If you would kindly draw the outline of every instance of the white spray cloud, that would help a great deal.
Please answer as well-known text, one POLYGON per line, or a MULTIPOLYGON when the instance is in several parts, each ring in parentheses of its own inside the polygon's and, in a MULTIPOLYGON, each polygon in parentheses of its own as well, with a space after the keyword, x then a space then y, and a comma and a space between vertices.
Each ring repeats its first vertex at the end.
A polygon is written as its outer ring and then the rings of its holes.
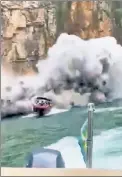
MULTIPOLYGON (((2 98, 6 102, 7 98, 11 100, 13 105, 19 109, 20 105, 25 105, 21 106, 25 111, 27 106, 27 112, 31 112, 32 110, 31 104, 28 102, 33 96, 38 95, 44 96, 46 94, 53 99, 58 106, 58 101, 56 101, 56 94, 61 94, 63 90, 72 90, 76 91, 81 94, 89 92, 91 93, 91 97, 93 101, 104 101, 111 97, 111 98, 122 98, 122 67, 122 46, 119 45, 114 37, 104 37, 95 39, 91 39, 87 41, 83 40, 78 37, 74 35, 69 35, 63 32, 58 38, 55 44, 50 48, 48 52, 47 59, 39 61, 37 65, 38 73, 36 76, 29 76, 13 78, 8 77, 2 70, 2 98), (10 86, 12 90, 6 89, 6 86, 10 86), (26 100, 26 104, 22 103, 26 100), (19 101, 19 104, 16 103, 19 101)), ((3 112, 9 113, 4 103, 2 107, 3 112)), ((65 106, 65 100, 64 102, 64 108, 65 106)))

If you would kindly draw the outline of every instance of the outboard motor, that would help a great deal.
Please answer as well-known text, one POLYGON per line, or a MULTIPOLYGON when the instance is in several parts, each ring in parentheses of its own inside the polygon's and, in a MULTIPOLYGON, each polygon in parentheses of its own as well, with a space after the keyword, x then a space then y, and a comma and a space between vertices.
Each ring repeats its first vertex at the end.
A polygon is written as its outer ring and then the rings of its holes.
POLYGON ((62 157, 60 152, 56 150, 44 148, 41 148, 37 151, 33 152, 30 154, 29 155, 27 159, 27 162, 26 167, 29 168, 65 168, 65 165, 62 157))

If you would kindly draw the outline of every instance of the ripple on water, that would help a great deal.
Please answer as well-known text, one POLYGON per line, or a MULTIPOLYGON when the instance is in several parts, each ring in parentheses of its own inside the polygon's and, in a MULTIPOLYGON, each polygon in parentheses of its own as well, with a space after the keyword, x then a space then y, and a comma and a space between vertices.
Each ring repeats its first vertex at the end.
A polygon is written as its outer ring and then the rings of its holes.
MULTIPOLYGON (((5 121, 2 121, 2 166, 23 166, 25 157, 26 157, 27 153, 38 147, 45 146, 56 142, 60 139, 64 137, 71 136, 79 136, 80 129, 86 118, 87 114, 86 107, 82 108, 82 109, 78 108, 74 108, 68 112, 66 112, 59 114, 40 119, 31 118, 9 120, 5 121)), ((96 151, 94 155, 94 160, 96 167, 101 168, 105 166, 106 162, 105 163, 106 158, 109 158, 109 161, 112 160, 112 156, 114 158, 116 165, 115 167, 117 168, 117 157, 120 156, 118 161, 122 163, 122 158, 121 160, 122 152, 121 153, 122 145, 122 131, 118 129, 116 132, 116 127, 122 127, 122 109, 117 107, 113 109, 113 107, 109 109, 109 105, 107 108, 96 108, 96 112, 94 115, 94 129, 95 139, 94 146, 97 147, 93 149, 96 151), (109 132, 105 133, 108 129, 112 129, 109 132), (120 131, 120 135, 118 132, 120 131)), ((113 168, 112 165, 107 167, 113 168)))

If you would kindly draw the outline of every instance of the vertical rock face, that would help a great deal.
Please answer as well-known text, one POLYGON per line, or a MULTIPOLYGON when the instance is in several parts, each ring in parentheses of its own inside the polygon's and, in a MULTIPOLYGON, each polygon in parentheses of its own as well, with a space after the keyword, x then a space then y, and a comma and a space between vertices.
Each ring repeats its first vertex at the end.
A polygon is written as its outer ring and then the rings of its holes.
POLYGON ((110 7, 104 1, 100 2, 94 1, 69 2, 62 2, 62 6, 60 3, 56 3, 36 1, 1 1, 2 13, 2 34, 1 47, 2 61, 3 67, 12 72, 19 74, 32 74, 36 72, 35 63, 40 59, 45 57, 47 52, 48 48, 53 45, 55 41, 57 36, 62 32, 67 32, 70 34, 75 34, 85 39, 103 36, 111 35, 112 31, 111 22, 109 15, 110 7))
POLYGON ((77 2, 72 2, 70 7, 69 22, 68 20, 67 30, 69 34, 75 34, 81 37, 82 38, 86 39, 99 37, 111 35, 112 33, 112 25, 111 20, 109 15, 110 7, 111 6, 108 6, 106 2, 102 1, 83 1, 79 2, 75 1, 77 2))
POLYGON ((44 57, 46 53, 48 48, 52 45, 55 39, 56 33, 56 27, 55 10, 55 6, 51 3, 44 3, 37 1, 24 1, 20 2, 14 1, 2 1, 2 22, 3 20, 2 28, 2 32, 3 42, 2 47, 3 65, 7 66, 19 74, 25 74, 29 72, 30 73, 34 71, 33 67, 39 58, 40 57, 44 57))

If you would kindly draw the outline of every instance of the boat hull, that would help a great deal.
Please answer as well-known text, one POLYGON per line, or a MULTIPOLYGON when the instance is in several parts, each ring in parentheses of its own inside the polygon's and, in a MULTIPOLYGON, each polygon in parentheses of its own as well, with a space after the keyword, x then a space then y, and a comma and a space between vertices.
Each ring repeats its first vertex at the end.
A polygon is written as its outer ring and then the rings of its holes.
POLYGON ((43 107, 33 106, 33 111, 37 113, 39 117, 40 116, 43 116, 48 113, 49 113, 52 107, 50 106, 45 107, 41 106, 43 107))

